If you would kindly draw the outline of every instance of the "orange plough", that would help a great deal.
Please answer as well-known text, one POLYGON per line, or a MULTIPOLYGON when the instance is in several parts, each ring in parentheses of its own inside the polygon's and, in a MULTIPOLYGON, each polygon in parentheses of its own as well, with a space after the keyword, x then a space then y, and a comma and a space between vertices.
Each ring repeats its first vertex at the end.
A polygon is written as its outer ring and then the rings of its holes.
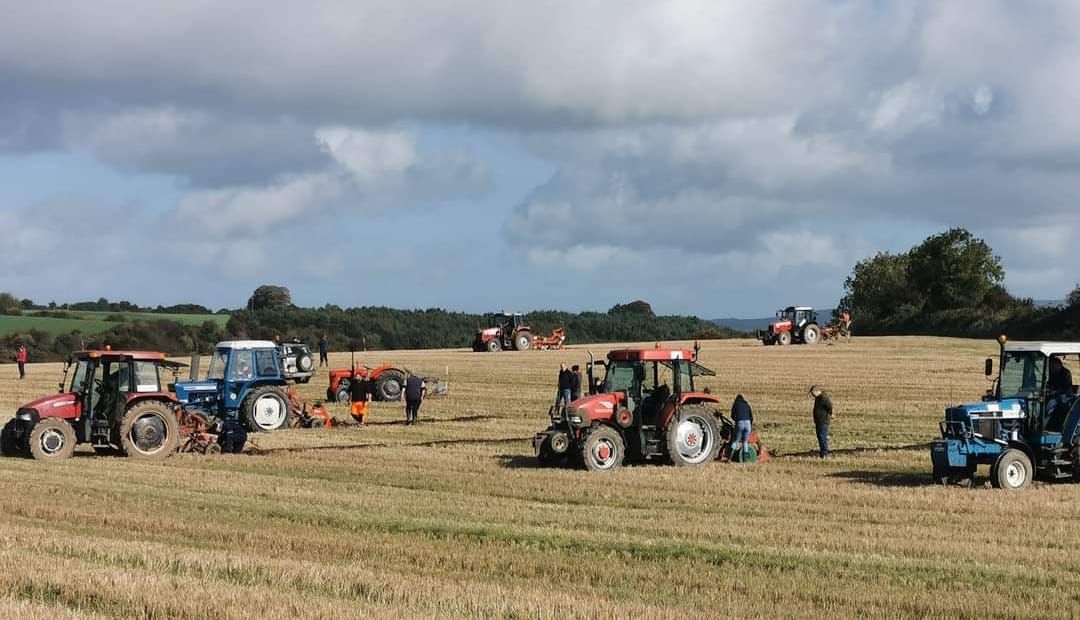
POLYGON ((559 350, 563 349, 566 338, 566 329, 561 327, 553 330, 550 336, 538 336, 533 339, 533 350, 559 350))

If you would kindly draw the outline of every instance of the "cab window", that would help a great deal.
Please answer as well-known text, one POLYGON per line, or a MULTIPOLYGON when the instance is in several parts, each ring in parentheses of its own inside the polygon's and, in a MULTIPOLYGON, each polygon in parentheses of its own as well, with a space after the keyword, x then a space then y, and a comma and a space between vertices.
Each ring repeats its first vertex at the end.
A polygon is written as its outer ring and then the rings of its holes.
POLYGON ((158 365, 150 362, 140 361, 135 361, 136 389, 137 392, 156 392, 160 391, 160 382, 158 365))
POLYGON ((252 359, 252 350, 234 350, 230 367, 230 380, 235 381, 246 381, 254 378, 252 359))
POLYGON ((258 370, 258 375, 262 377, 271 377, 276 375, 277 371, 275 361, 277 354, 277 350, 260 350, 255 352, 256 367, 258 370))

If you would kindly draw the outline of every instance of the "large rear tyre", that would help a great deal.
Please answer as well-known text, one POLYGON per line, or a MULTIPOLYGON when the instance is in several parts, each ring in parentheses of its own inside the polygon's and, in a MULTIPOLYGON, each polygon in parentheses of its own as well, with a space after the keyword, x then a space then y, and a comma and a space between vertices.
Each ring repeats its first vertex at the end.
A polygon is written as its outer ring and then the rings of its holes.
POLYGON ((45 418, 34 425, 29 434, 29 446, 31 456, 36 460, 56 461, 70 458, 74 452, 76 441, 74 430, 70 423, 64 420, 55 418, 45 418))
POLYGON ((530 350, 533 345, 533 337, 531 333, 526 331, 522 331, 514 336, 514 348, 518 351, 523 351, 530 350))
POLYGON ((614 428, 607 426, 597 426, 588 431, 582 443, 580 454, 584 467, 591 472, 609 471, 619 468, 622 464, 625 457, 625 445, 621 435, 614 428))
POLYGON ((383 372, 375 382, 374 391, 374 399, 379 401, 388 402, 393 402, 401 400, 405 379, 404 375, 401 372, 393 370, 383 372))
POLYGON ((179 427, 176 415, 171 406, 159 401, 143 401, 131 407, 125 412, 120 425, 120 447, 125 455, 132 458, 151 459, 162 459, 176 452, 180 441, 179 427))
POLYGON ((4 426, 0 434, 0 452, 4 457, 26 456, 25 448, 19 440, 19 436, 17 424, 17 420, 11 418, 4 426))
POLYGON ((783 346, 790 345, 792 341, 792 336, 790 331, 782 332, 776 336, 776 343, 783 346))
POLYGON ((821 334, 819 326, 812 324, 806 326, 803 333, 803 343, 810 345, 817 344, 821 339, 821 334))
POLYGON ((1031 461, 1023 451, 1014 448, 1007 450, 998 457, 991 469, 991 483, 994 488, 1011 490, 1025 488, 1032 480, 1034 472, 1031 461))
POLYGON ((289 427, 291 412, 287 400, 281 389, 275 386, 263 386, 253 390, 243 402, 241 408, 245 425, 251 432, 273 431, 289 427))
POLYGON ((498 352, 502 350, 501 343, 498 336, 488 341, 485 346, 488 352, 498 352))
POLYGON ((678 466, 693 466, 711 462, 716 459, 721 444, 718 424, 715 416, 701 405, 688 405, 682 407, 667 425, 666 433, 668 457, 672 464, 678 466))

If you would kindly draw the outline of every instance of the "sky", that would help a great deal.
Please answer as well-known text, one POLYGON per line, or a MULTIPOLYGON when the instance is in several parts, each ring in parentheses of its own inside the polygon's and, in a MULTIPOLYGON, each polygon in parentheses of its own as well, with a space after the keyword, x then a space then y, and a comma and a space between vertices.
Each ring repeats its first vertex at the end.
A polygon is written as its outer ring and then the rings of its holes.
POLYGON ((1038 299, 1061 299, 1080 278, 1077 260, 1080 219, 1080 2, 826 1, 444 1, 104 0, 92 3, 0 1, 0 289, 37 300, 125 299, 144 305, 198 303, 214 308, 240 307, 258 284, 287 285, 298 305, 437 307, 474 312, 547 308, 604 310, 617 303, 644 298, 659 312, 755 318, 792 303, 832 308, 854 263, 879 251, 901 251, 948 227, 962 226, 987 240, 1003 260, 1011 293, 1038 299))

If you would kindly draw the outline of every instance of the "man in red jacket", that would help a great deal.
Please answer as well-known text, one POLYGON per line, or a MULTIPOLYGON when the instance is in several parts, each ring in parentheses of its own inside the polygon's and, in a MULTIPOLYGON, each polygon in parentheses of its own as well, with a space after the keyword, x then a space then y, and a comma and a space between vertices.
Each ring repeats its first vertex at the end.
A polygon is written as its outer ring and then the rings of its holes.
POLYGON ((16 359, 19 373, 19 379, 21 380, 25 378, 25 365, 27 362, 27 349, 23 344, 18 347, 16 359))

